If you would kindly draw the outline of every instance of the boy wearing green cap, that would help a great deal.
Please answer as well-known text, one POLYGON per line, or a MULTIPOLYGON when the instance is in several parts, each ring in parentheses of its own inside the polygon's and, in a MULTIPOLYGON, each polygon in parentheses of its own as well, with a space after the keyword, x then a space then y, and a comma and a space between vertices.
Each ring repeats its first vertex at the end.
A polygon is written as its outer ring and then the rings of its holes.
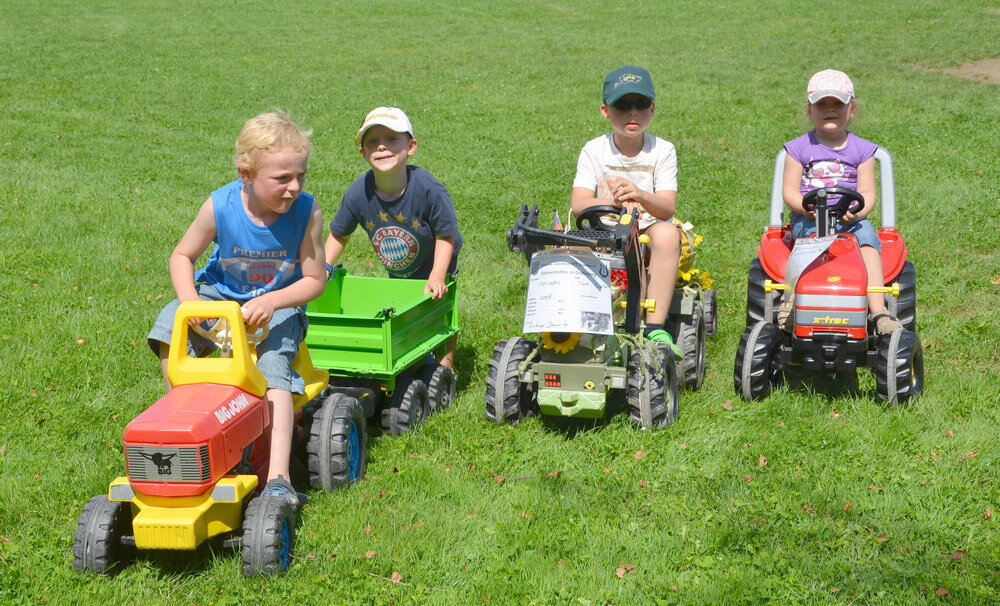
POLYGON ((681 232, 671 221, 676 208, 677 186, 676 178, 677 166, 675 147, 669 142, 645 132, 655 112, 655 94, 651 76, 647 70, 636 66, 624 66, 609 72, 604 81, 600 114, 611 122, 612 132, 589 141, 581 150, 573 186, 571 204, 574 216, 591 206, 610 205, 628 212, 638 208, 640 231, 649 237, 649 251, 647 297, 656 300, 655 310, 647 311, 644 334, 650 340, 671 348, 678 360, 682 353, 664 328, 676 280, 681 250, 681 232))

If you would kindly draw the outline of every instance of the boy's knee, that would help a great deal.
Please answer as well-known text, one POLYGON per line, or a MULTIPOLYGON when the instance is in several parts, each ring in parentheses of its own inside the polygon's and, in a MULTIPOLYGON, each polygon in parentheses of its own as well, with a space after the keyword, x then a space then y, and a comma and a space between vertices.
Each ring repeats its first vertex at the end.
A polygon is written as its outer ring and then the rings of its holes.
POLYGON ((677 252, 679 255, 681 239, 681 232, 673 223, 666 221, 660 221, 650 226, 645 233, 649 236, 651 252, 670 254, 677 252))

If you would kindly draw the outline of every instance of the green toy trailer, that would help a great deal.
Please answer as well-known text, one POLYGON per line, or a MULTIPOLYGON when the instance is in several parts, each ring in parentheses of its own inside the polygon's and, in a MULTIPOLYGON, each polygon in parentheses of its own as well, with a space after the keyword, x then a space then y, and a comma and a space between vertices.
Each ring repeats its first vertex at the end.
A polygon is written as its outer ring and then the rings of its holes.
POLYGON ((315 366, 330 371, 330 383, 326 391, 355 398, 361 403, 364 416, 369 418, 380 412, 381 427, 386 433, 397 434, 417 426, 429 415, 450 405, 455 395, 455 376, 451 369, 435 362, 432 352, 458 333, 455 282, 449 279, 447 293, 436 301, 422 291, 426 281, 352 276, 344 268, 334 269, 324 294, 307 305, 309 324, 305 340, 315 366))

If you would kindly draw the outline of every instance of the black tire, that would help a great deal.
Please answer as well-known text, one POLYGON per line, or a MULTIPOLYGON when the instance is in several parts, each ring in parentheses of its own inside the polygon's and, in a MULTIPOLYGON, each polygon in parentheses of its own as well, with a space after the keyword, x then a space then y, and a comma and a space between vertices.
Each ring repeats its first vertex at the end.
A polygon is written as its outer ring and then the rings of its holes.
POLYGON ((679 416, 678 378, 677 371, 671 352, 643 346, 634 348, 629 357, 626 398, 628 403, 630 419, 643 429, 650 430, 662 429, 675 423, 679 416))
POLYGON ((247 576, 279 574, 285 572, 289 566, 294 553, 295 533, 295 508, 287 498, 271 495, 263 495, 252 499, 246 509, 244 516, 241 554, 243 575, 247 576))
POLYGON ((419 377, 426 383, 430 412, 433 414, 449 407, 454 401, 456 393, 456 378, 453 370, 447 366, 437 364, 424 366, 419 377))
MULTIPOLYGON (((897 311, 896 316, 907 331, 916 331, 916 275, 915 268, 911 262, 906 260, 900 272, 890 283, 896 282, 900 283, 900 292, 897 302, 897 311)), ((891 295, 885 294, 887 309, 891 295)))
POLYGON ((490 361, 486 380, 485 403, 485 418, 497 424, 506 423, 514 425, 526 416, 534 412, 536 405, 536 391, 533 384, 525 384, 521 382, 518 369, 537 347, 535 343, 521 337, 500 341, 495 347, 490 361))
POLYGON ((716 290, 711 289, 707 289, 703 291, 703 300, 705 324, 705 335, 709 337, 715 334, 717 330, 718 318, 718 306, 716 290))
POLYGON ((758 322, 746 329, 740 340, 734 366, 734 386, 737 393, 747 400, 759 399, 767 396, 782 379, 782 372, 779 365, 781 347, 785 340, 784 334, 776 325, 765 322, 758 322))
POLYGON ((325 398, 315 413, 307 444, 309 479, 311 487, 332 490, 363 479, 366 466, 367 450, 366 422, 363 409, 356 399, 340 393, 334 393, 325 398))
POLYGON ((763 269, 759 258, 754 258, 750 264, 748 276, 746 324, 748 328, 760 321, 766 321, 777 325, 777 314, 781 301, 781 291, 775 289, 769 294, 764 292, 764 281, 770 278, 763 269), (764 317, 767 297, 771 297, 772 309, 771 318, 764 317))
POLYGON ((414 429, 425 421, 430 412, 426 385, 420 380, 415 378, 397 380, 396 388, 388 405, 382 412, 381 423, 383 431, 388 434, 397 435, 414 429))
POLYGON ((696 302, 690 316, 679 319, 676 325, 677 342, 682 352, 682 359, 677 363, 679 380, 680 384, 686 388, 693 391, 699 389, 703 382, 705 365, 707 326, 702 306, 696 302))
POLYGON ((134 555, 134 549, 122 544, 122 536, 132 535, 130 512, 127 503, 110 501, 107 495, 99 495, 90 499, 79 516, 77 529, 74 534, 73 557, 73 568, 77 571, 105 575, 113 573, 119 565, 125 565, 134 555))
POLYGON ((877 348, 878 354, 875 370, 878 395, 890 405, 900 405, 919 395, 923 390, 924 370, 922 346, 917 333, 900 328, 889 335, 883 335, 878 338, 877 348))

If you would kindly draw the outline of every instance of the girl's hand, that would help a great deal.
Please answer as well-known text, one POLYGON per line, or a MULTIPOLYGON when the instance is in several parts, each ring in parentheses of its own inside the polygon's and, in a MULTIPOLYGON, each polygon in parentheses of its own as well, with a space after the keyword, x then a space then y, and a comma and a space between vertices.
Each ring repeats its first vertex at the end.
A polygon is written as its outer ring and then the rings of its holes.
POLYGON ((849 225, 859 220, 861 218, 857 214, 849 212, 845 212, 845 213, 839 222, 843 225, 849 225))
POLYGON ((256 329, 265 326, 269 323, 273 316, 275 308, 269 301, 266 295, 247 301, 241 308, 243 319, 247 326, 256 329))

